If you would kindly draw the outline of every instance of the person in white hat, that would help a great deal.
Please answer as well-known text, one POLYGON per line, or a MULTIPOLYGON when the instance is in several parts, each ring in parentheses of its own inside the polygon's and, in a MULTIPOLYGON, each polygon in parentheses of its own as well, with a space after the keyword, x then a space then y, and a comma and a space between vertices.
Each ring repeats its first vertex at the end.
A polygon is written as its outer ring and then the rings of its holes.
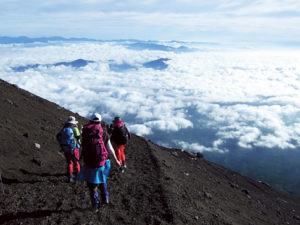
POLYGON ((109 141, 108 136, 101 126, 101 114, 96 113, 91 116, 90 123, 83 127, 82 136, 82 155, 84 163, 82 170, 78 176, 77 181, 86 181, 89 189, 92 206, 96 213, 99 209, 101 204, 109 204, 109 195, 106 181, 108 177, 111 168, 111 164, 108 157, 110 153, 114 158, 117 164, 120 166, 120 164, 116 157, 115 153, 109 141), (100 193, 98 193, 98 189, 100 189, 100 193))
POLYGON ((64 152, 67 164, 67 171, 69 178, 70 182, 73 182, 75 178, 76 174, 80 173, 79 153, 80 143, 80 132, 77 126, 78 122, 76 120, 74 116, 69 116, 67 120, 65 122, 64 126, 58 135, 58 139, 61 147, 64 152), (74 171, 74 164, 76 168, 76 171, 74 171))

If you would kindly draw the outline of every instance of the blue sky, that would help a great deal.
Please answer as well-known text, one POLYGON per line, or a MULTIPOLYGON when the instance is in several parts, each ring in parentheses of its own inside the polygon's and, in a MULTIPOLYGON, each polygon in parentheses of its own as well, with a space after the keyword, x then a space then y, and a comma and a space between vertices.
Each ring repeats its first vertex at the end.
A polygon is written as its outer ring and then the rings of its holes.
POLYGON ((0 15, 0 36, 19 36, 23 35, 32 37, 51 36, 76 37, 83 37, 99 39, 126 39, 130 38, 148 40, 190 40, 194 41, 243 42, 300 42, 300 1, 296 0, 182 0, 167 0, 163 1, 155 0, 71 0, 51 0, 46 1, 30 0, 1 0, 0 15))

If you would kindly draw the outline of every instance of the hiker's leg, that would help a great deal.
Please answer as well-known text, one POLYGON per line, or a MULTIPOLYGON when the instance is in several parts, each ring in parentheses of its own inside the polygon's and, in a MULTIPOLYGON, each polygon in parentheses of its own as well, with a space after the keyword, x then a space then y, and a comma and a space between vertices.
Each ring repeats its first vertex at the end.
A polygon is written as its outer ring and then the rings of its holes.
POLYGON ((125 155, 125 149, 126 145, 122 145, 121 147, 120 145, 120 149, 121 155, 120 153, 121 156, 120 157, 122 161, 123 166, 125 166, 125 158, 126 160, 125 155))
POLYGON ((69 182, 73 183, 75 181, 75 177, 73 173, 74 171, 73 165, 73 161, 71 161, 71 163, 69 165, 69 182))
POLYGON ((71 160, 71 162, 68 166, 69 174, 73 174, 74 170, 73 167, 73 163, 71 160))
POLYGON ((107 185, 106 183, 102 183, 98 186, 100 187, 101 195, 101 200, 104 204, 108 204, 109 202, 109 194, 107 189, 107 185))
POLYGON ((65 152, 65 154, 64 152, 67 164, 67 173, 70 177, 70 174, 73 174, 73 169, 72 154, 69 152, 65 152))
POLYGON ((122 161, 120 149, 120 146, 113 142, 112 144, 115 151, 116 156, 122 167, 122 161))
POLYGON ((77 173, 81 172, 79 171, 81 170, 79 161, 76 162, 77 173))
POLYGON ((97 209, 98 207, 99 209, 100 205, 98 190, 98 184, 88 183, 87 183, 89 190, 91 201, 92 207, 97 209))
POLYGON ((122 161, 123 156, 122 158, 122 153, 121 146, 117 146, 117 151, 116 149, 117 154, 117 158, 120 163, 121 167, 123 164, 123 159, 122 161))
POLYGON ((73 156, 73 161, 76 167, 76 169, 77 171, 75 172, 79 173, 80 171, 79 155, 79 149, 76 149, 72 152, 74 153, 73 156))

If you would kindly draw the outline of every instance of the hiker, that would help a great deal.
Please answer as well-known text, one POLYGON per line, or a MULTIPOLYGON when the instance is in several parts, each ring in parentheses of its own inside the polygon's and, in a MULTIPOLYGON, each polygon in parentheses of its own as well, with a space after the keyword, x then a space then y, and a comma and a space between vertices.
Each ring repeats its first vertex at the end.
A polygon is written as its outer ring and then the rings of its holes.
POLYGON ((127 167, 125 161, 126 160, 125 155, 125 148, 129 139, 131 138, 131 135, 128 129, 119 116, 116 116, 112 122, 114 123, 111 126, 111 141, 114 149, 115 149, 117 157, 121 165, 121 169, 122 173, 124 173, 124 169, 127 167))
POLYGON ((75 177, 80 171, 79 155, 80 141, 80 132, 77 126, 78 121, 76 121, 75 117, 71 116, 69 116, 62 129, 59 133, 58 132, 57 138, 60 144, 61 148, 64 152, 65 157, 67 164, 67 172, 69 177, 69 181, 72 182, 74 181, 75 177), (76 168, 76 171, 74 171, 74 164, 76 168))
POLYGON ((109 136, 105 134, 101 125, 101 114, 95 113, 92 117, 89 124, 85 125, 82 132, 82 154, 83 160, 85 164, 83 167, 81 172, 78 177, 78 181, 86 181, 90 194, 91 201, 93 209, 97 212, 101 204, 109 204, 109 195, 106 181, 108 177, 111 167, 111 163, 108 157, 109 154, 113 155, 114 158, 117 164, 120 166, 120 164, 116 156, 109 139, 109 136), (100 189, 101 199, 101 203, 99 199, 98 187, 100 189))

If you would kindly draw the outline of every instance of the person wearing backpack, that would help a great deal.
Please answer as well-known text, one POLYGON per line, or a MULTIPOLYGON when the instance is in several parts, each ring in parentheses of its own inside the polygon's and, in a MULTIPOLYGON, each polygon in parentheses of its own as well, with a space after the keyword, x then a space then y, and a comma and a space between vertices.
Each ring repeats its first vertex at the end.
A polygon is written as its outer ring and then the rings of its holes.
POLYGON ((80 132, 77 126, 78 121, 76 121, 75 117, 71 116, 69 116, 63 127, 59 133, 58 132, 57 138, 64 153, 67 164, 67 169, 70 183, 71 182, 73 182, 75 177, 74 172, 74 168, 73 168, 75 164, 77 175, 80 171, 79 155, 80 141, 80 132))
POLYGON ((111 145, 107 135, 103 135, 105 134, 101 125, 101 114, 95 113, 90 121, 90 123, 84 126, 82 132, 82 157, 85 165, 83 167, 77 179, 79 181, 86 181, 89 190, 91 201, 92 206, 96 213, 98 211, 101 204, 109 204, 109 195, 106 181, 107 181, 111 167, 111 163, 108 157, 111 153, 119 166, 120 164, 111 145), (98 189, 100 189, 100 199, 99 196, 98 189))
POLYGON ((111 140, 114 150, 115 148, 117 158, 119 161, 121 165, 121 170, 123 174, 124 172, 124 170, 126 167, 125 159, 126 161, 125 154, 125 148, 128 142, 128 139, 130 139, 131 135, 128 129, 119 116, 116 116, 112 122, 113 122, 112 126, 111 127, 111 140))

